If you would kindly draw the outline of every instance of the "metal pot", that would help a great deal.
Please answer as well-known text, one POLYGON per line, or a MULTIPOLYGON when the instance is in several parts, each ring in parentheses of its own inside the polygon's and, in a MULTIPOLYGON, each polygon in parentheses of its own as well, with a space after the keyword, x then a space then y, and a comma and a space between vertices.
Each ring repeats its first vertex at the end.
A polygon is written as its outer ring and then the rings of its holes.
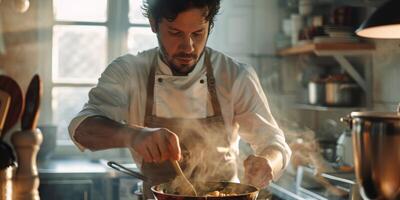
POLYGON ((309 104, 316 105, 321 105, 325 103, 325 84, 321 82, 313 82, 313 81, 308 83, 308 98, 309 104))
POLYGON ((312 81, 308 83, 308 98, 309 104, 315 105, 338 106, 353 106, 359 104, 359 97, 358 99, 360 88, 357 84, 344 82, 322 82, 312 81))
MULTIPOLYGON (((239 183, 227 182, 203 182, 201 183, 194 183, 196 190, 199 195, 197 196, 182 195, 176 194, 175 195, 176 191, 171 191, 171 183, 164 183, 150 187, 156 199, 157 200, 205 200, 209 199, 220 200, 254 200, 258 197, 259 189, 253 186, 239 183), (204 194, 216 191, 231 194, 228 196, 208 197, 204 194)), ((130 170, 119 164, 115 162, 111 161, 106 164, 112 168, 129 175, 140 179, 144 181, 149 179, 140 173, 130 170)))
POLYGON ((352 137, 356 176, 360 189, 361 196, 366 199, 400 199, 400 114, 397 112, 352 112, 350 116, 341 120, 348 122, 352 132, 352 137))
POLYGON ((353 83, 331 82, 327 82, 325 85, 325 104, 329 106, 353 106, 358 104, 358 101, 357 96, 359 90, 359 86, 358 85, 353 83))

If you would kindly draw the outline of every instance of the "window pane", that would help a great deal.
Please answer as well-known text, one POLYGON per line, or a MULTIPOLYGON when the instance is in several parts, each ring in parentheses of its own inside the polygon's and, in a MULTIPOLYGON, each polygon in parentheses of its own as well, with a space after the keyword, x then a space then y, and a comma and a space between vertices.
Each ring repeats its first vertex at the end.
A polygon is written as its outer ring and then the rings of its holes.
POLYGON ((107 0, 53 0, 54 10, 55 19, 63 21, 79 21, 100 22, 105 22, 107 19, 107 0))
POLYGON ((148 24, 149 23, 147 18, 143 16, 143 9, 142 11, 143 0, 129 0, 130 9, 129 12, 129 17, 130 23, 148 24))
POLYGON ((54 87, 52 93, 52 101, 54 121, 58 125, 57 134, 57 140, 64 140, 71 141, 68 133, 68 126, 72 118, 76 116, 77 113, 81 110, 83 106, 88 100, 88 93, 90 89, 89 87, 54 87))
POLYGON ((128 48, 129 52, 133 54, 137 54, 140 50, 141 51, 155 47, 158 45, 157 39, 156 35, 152 32, 150 27, 133 27, 129 29, 128 36, 128 48))
POLYGON ((54 26, 53 53, 53 82, 91 82, 95 83, 107 64, 107 55, 106 51, 107 45, 107 31, 105 27, 97 26, 79 26, 60 25, 54 26))

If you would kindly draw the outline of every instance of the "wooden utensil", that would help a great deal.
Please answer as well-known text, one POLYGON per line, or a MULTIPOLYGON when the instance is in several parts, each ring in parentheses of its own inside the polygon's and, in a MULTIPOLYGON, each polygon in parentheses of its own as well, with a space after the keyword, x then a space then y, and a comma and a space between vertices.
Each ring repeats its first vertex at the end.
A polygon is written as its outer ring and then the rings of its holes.
POLYGON ((179 163, 175 160, 171 160, 171 162, 177 174, 178 174, 176 178, 178 181, 182 183, 181 187, 179 188, 181 189, 183 194, 194 194, 196 197, 197 195, 197 193, 194 187, 186 177, 183 172, 181 168, 180 167, 179 163))
POLYGON ((20 116, 22 108, 23 108, 23 98, 21 90, 18 84, 11 78, 7 76, 1 75, 0 76, 0 90, 7 92, 10 95, 11 99, 9 107, 5 121, 2 132, 0 134, 2 139, 6 133, 13 127, 18 120, 20 116))
POLYGON ((4 124, 8 111, 11 99, 11 97, 7 92, 0 90, 0 134, 1 134, 4 124))
POLYGON ((42 84, 39 75, 36 74, 32 79, 28 87, 25 97, 25 107, 22 115, 21 122, 21 126, 22 130, 32 130, 36 128, 38 119, 39 117, 39 109, 40 101, 42 93, 42 84))

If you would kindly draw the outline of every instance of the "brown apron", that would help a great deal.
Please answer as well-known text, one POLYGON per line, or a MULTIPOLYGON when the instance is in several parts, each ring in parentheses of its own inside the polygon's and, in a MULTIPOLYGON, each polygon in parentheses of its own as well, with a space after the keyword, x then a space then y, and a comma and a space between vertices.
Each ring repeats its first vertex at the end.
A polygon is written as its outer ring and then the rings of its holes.
MULTIPOLYGON (((157 59, 154 60, 149 76, 147 88, 147 98, 144 126, 154 128, 166 128, 178 135, 183 158, 179 163, 186 176, 192 181, 230 181, 236 176, 236 170, 235 153, 232 151, 222 115, 220 106, 217 97, 213 72, 210 60, 205 51, 205 59, 207 83, 207 87, 211 97, 212 107, 215 115, 204 118, 197 119, 163 118, 152 115, 154 100, 155 65, 157 59)), ((154 198, 149 187, 170 181, 175 178, 176 174, 169 160, 162 163, 149 163, 143 162, 141 171, 145 176, 149 177, 150 181, 144 183, 144 191, 145 199, 150 198, 154 198)))

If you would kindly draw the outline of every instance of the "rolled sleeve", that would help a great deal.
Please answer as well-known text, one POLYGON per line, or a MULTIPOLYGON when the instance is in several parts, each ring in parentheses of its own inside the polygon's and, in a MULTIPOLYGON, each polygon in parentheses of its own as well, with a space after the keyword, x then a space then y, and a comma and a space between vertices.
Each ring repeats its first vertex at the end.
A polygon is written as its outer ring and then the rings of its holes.
POLYGON ((124 62, 117 60, 110 64, 107 68, 102 74, 100 78, 96 87, 92 88, 89 93, 89 99, 80 112, 71 121, 68 128, 69 133, 72 140, 75 144, 81 151, 85 151, 85 147, 84 147, 76 141, 74 137, 76 129, 86 118, 93 116, 104 116, 113 120, 120 122, 125 122, 128 120, 129 106, 129 92, 127 74, 126 70, 124 68, 124 62))
POLYGON ((95 116, 95 114, 86 114, 88 115, 83 115, 77 116, 71 120, 70 125, 69 123, 68 129, 71 139, 76 146, 82 151, 84 151, 86 148, 80 144, 80 143, 76 141, 75 136, 74 138, 76 128, 87 118, 91 116, 95 116))
POLYGON ((234 92, 234 98, 235 115, 234 119, 239 125, 239 134, 242 140, 250 144, 256 155, 261 155, 261 152, 268 148, 274 148, 278 150, 282 153, 283 161, 283 169, 288 165, 291 155, 291 151, 287 143, 286 143, 284 134, 275 121, 270 111, 266 97, 255 72, 251 67, 246 67, 246 70, 244 70, 236 81, 233 88, 234 92))

